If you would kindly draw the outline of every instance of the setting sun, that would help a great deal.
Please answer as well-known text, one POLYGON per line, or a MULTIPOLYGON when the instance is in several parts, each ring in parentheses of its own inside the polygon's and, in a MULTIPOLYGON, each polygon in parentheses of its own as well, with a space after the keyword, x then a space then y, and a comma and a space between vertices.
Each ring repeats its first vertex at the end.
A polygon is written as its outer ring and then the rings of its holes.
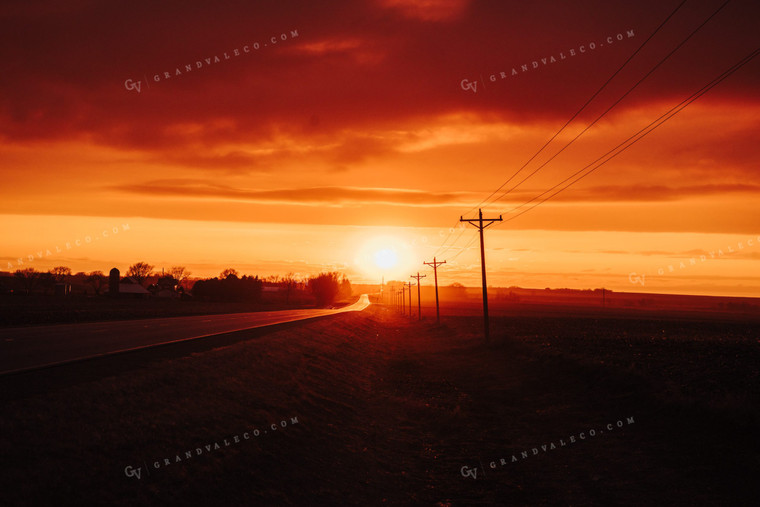
POLYGON ((395 266, 398 262, 398 257, 395 251, 391 249, 386 249, 380 250, 375 253, 374 258, 376 265, 382 269, 389 269, 395 266))
POLYGON ((413 271, 418 269, 417 262, 420 254, 416 250, 413 236, 407 231, 399 229, 395 229, 379 234, 375 231, 372 235, 367 234, 357 239, 358 249, 354 258, 354 267, 359 275, 358 280, 365 276, 367 280, 393 279, 406 279, 413 271))

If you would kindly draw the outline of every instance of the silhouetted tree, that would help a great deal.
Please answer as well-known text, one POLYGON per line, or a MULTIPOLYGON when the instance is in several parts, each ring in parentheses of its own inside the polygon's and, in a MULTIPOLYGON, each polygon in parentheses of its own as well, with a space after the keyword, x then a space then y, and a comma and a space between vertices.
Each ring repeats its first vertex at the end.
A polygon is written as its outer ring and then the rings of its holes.
POLYGON ((299 282, 292 272, 291 272, 286 275, 282 277, 280 281, 285 289, 286 299, 286 304, 289 304, 291 295, 298 285, 299 282))
POLYGON ((177 280, 177 285, 183 285, 183 283, 187 281, 189 277, 192 273, 187 270, 184 266, 173 266, 168 271, 168 275, 172 276, 173 278, 177 280))
POLYGON ((240 278, 238 273, 237 270, 236 270, 232 268, 227 268, 220 274, 220 278, 222 279, 226 279, 230 277, 240 278))
POLYGON ((26 269, 16 270, 13 276, 20 282, 22 286, 27 292, 31 293, 34 288, 38 284, 41 273, 37 272, 32 268, 24 268, 26 269))
POLYGON ((339 294, 340 298, 343 299, 349 298, 352 296, 353 290, 349 279, 343 276, 340 287, 339 294))
POLYGON ((93 271, 86 276, 86 283, 92 287, 96 295, 100 295, 102 290, 108 285, 108 280, 106 276, 100 271, 93 271))
POLYGON ((52 268, 49 272, 53 277, 55 282, 58 283, 65 282, 67 278, 72 275, 71 269, 65 266, 59 266, 52 268))
POLYGON ((308 284, 311 291, 316 299, 317 305, 324 306, 334 303, 341 291, 341 285, 342 281, 339 273, 335 272, 326 272, 314 277, 310 277, 308 284))
POLYGON ((138 283, 142 285, 146 278, 150 276, 151 273, 155 266, 142 262, 137 262, 129 267, 127 272, 127 276, 135 279, 138 283))
POLYGON ((228 274, 227 278, 221 279, 216 278, 205 280, 200 280, 195 283, 192 288, 192 294, 195 299, 207 301, 250 302, 257 302, 261 300, 262 285, 262 281, 257 277, 244 276, 240 279, 234 274, 228 274))

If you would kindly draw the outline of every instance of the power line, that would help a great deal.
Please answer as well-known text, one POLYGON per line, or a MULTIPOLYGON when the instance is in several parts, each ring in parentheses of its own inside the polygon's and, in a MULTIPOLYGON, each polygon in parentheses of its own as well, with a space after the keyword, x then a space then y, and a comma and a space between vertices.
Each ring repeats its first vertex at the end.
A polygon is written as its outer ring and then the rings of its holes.
MULTIPOLYGON (((685 4, 687 0, 683 0, 660 24, 650 35, 626 60, 578 110, 570 117, 556 133, 511 176, 487 197, 478 204, 463 214, 468 214, 486 203, 515 177, 549 145, 604 89, 628 64, 680 9, 685 4)), ((441 251, 444 247, 453 233, 450 228, 449 233, 442 244, 436 251, 434 255, 445 253, 448 249, 441 251)), ((455 245, 463 235, 463 230, 452 243, 449 247, 449 249, 455 245)), ((496 199, 498 200, 504 197, 505 194, 496 199)))
POLYGON ((624 99, 666 61, 702 28, 731 1, 727 0, 672 50, 652 68, 618 99, 571 140, 551 157, 524 178, 516 185, 506 191, 493 202, 495 202, 502 199, 512 191, 521 185, 549 163, 571 145, 624 99))
POLYGON ((506 222, 513 220, 538 206, 571 186, 587 176, 597 169, 611 160, 663 124, 720 83, 760 54, 760 47, 740 60, 707 84, 643 128, 591 163, 569 176, 564 180, 526 202, 505 213, 511 213, 550 192, 569 180, 589 169, 587 172, 557 191, 525 210, 504 220, 506 222), (600 163, 594 167, 591 167, 598 162, 600 163), (609 155, 608 159, 602 160, 609 155))
MULTIPOLYGON (((677 12, 685 4, 687 0, 683 0, 662 22, 650 35, 626 60, 578 110, 565 123, 543 146, 508 179, 494 191, 485 199, 466 213, 468 213, 486 203, 514 178, 518 174, 533 160, 583 111, 630 62, 677 12)), ((594 124, 592 123, 587 129, 594 124)))
MULTIPOLYGON (((576 179, 522 212, 503 221, 510 221, 526 213, 565 190, 608 162, 647 135, 714 87, 757 56, 759 49, 751 53, 697 92, 621 143, 598 159, 551 188, 508 212, 511 213, 550 192, 595 164, 600 163, 576 179), (609 158, 602 160, 610 154, 609 158)), ((572 140, 553 156, 516 185, 502 194, 495 202, 501 199, 524 182, 551 161, 590 128, 619 103, 664 63, 727 5, 730 1, 726 1, 650 70, 622 96, 572 140)), ((501 186, 480 204, 489 200, 529 163, 526 163, 501 186)), ((467 250, 476 239, 473 238, 450 260, 454 260, 467 250)), ((444 252, 452 248, 463 235, 463 230, 456 239, 444 252)), ((451 229, 447 238, 438 250, 446 246, 446 242, 452 233, 451 229)), ((583 107, 587 105, 600 92, 597 92, 583 107)), ((543 150, 557 134, 538 151, 543 150)), ((683 2, 666 20, 670 18, 683 4, 683 2)), ((570 122, 572 118, 563 126, 563 130, 570 122)), ((481 230, 481 254, 483 249, 481 230)), ((484 307, 484 317, 488 308, 484 307)), ((485 324, 487 329, 488 322, 486 317, 485 324)), ((481 260, 484 266, 483 254, 481 260)), ((635 55, 635 52, 626 63, 635 55)), ((664 21, 657 30, 663 26, 664 21)), ((606 84, 613 78, 615 73, 606 84)))
MULTIPOLYGON (((527 205, 545 195, 590 168, 587 172, 529 208, 516 215, 511 216, 503 220, 504 223, 513 220, 540 205, 576 183, 624 151, 681 111, 760 54, 760 47, 740 60, 701 88, 672 108, 603 155, 557 184, 526 202, 509 210, 505 214, 513 212, 527 205), (610 157, 604 160, 606 156, 610 157)), ((468 249, 477 238, 473 237, 459 252, 449 260, 453 261, 468 249)))

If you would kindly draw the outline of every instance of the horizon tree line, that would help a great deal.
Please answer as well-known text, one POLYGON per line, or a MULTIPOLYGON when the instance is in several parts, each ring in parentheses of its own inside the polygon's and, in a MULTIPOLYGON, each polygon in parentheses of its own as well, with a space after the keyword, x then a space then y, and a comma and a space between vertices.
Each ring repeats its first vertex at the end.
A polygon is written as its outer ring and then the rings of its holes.
MULTIPOLYGON (((345 275, 334 271, 321 273, 307 277, 298 276, 292 272, 283 275, 272 275, 265 277, 242 275, 234 267, 223 270, 218 277, 197 279, 188 287, 192 273, 183 266, 173 266, 159 273, 154 272, 155 266, 141 261, 130 265, 125 274, 142 286, 152 279, 155 285, 161 280, 169 279, 174 287, 205 300, 230 301, 234 300, 259 301, 265 283, 282 287, 287 305, 296 293, 310 293, 319 305, 328 305, 340 298, 350 297, 352 293, 351 283, 345 275)), ((96 296, 102 295, 109 285, 109 277, 100 270, 73 274, 71 268, 64 266, 56 266, 45 272, 37 271, 33 268, 18 269, 13 273, 13 277, 28 295, 40 288, 45 292, 52 291, 56 284, 76 281, 91 288, 96 296)))

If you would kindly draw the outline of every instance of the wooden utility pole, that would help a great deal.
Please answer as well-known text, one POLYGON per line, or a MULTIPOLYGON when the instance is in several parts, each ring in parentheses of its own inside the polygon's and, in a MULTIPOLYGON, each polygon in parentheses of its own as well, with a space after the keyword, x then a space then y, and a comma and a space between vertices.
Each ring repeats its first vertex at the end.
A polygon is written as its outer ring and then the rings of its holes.
POLYGON ((408 283, 409 299, 409 315, 410 319, 412 315, 412 294, 411 290, 412 284, 411 282, 406 282, 408 283))
POLYGON ((439 298, 438 293, 437 268, 438 266, 446 263, 446 261, 437 262, 435 256, 432 263, 424 262, 423 264, 433 267, 434 271, 435 288, 436 310, 437 323, 440 324, 439 298))
POLYGON ((460 222, 466 222, 478 228, 480 237, 480 249, 481 257, 482 279, 483 304, 484 316, 484 332, 486 341, 488 341, 490 337, 487 288, 485 260, 484 237, 483 232, 486 228, 496 222, 502 221, 502 216, 500 215, 498 219, 483 219, 482 209, 479 209, 479 219, 464 219, 460 215, 460 222))
POLYGON ((421 298, 420 279, 426 277, 426 275, 422 275, 418 272, 417 271, 417 275, 411 275, 412 278, 416 278, 417 280, 418 294, 418 320, 421 320, 421 298))

